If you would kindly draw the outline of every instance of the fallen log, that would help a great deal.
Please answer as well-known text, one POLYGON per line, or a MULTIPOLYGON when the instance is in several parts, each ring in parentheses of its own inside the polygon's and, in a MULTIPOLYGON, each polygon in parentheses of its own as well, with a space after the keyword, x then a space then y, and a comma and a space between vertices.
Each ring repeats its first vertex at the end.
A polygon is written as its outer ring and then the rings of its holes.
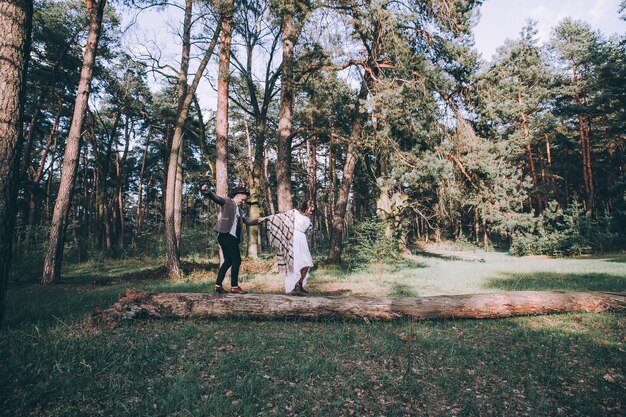
POLYGON ((109 309, 100 311, 94 316, 97 320, 112 324, 125 319, 150 318, 217 318, 234 317, 276 319, 293 318, 359 318, 375 320, 388 320, 405 317, 416 319, 449 318, 502 318, 516 316, 577 312, 623 311, 626 307, 626 293, 592 292, 551 292, 529 291, 419 297, 393 297, 315 296, 299 297, 271 294, 248 294, 244 295, 189 293, 155 293, 133 290, 127 290, 124 296, 109 309))

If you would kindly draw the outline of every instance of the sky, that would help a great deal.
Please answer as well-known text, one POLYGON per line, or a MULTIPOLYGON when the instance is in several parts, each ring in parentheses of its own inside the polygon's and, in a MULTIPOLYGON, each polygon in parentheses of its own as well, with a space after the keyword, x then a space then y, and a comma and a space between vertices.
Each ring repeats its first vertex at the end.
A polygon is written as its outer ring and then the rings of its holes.
MULTIPOLYGON (((614 33, 622 35, 626 33, 626 22, 620 19, 618 12, 621 0, 484 0, 480 10, 480 18, 474 29, 476 47, 484 60, 491 60, 497 48, 503 44, 505 40, 518 38, 522 28, 530 18, 537 21, 538 37, 541 43, 549 39, 551 29, 566 17, 586 21, 594 29, 600 30, 606 36, 614 33)), ((162 57, 171 63, 176 61, 180 53, 179 40, 175 34, 179 29, 181 15, 180 10, 169 8, 165 12, 145 11, 139 14, 136 24, 132 25, 126 33, 126 40, 135 47, 138 54, 145 48, 138 46, 148 44, 161 49, 162 57)), ((202 109, 214 109, 216 102, 216 91, 204 78, 197 92, 202 109)), ((207 69, 211 74, 216 72, 215 63, 207 69)), ((127 25, 133 13, 124 15, 127 25)), ((154 87, 158 87, 158 83, 151 83, 154 87)))
POLYGON ((491 60, 498 46, 502 45, 505 39, 517 39, 528 18, 538 21, 538 37, 541 43, 549 39, 551 29, 566 17, 585 21, 590 24, 593 29, 599 30, 606 35, 615 33, 623 35, 626 31, 626 22, 620 20, 618 11, 621 0, 486 0, 481 7, 481 17, 474 30, 476 47, 484 60, 491 60))

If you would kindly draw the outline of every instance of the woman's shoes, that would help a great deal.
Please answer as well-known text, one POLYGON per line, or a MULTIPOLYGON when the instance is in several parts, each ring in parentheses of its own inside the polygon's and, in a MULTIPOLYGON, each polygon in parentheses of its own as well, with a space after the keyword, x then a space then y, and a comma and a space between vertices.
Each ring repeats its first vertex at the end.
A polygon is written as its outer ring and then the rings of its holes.
POLYGON ((303 296, 309 293, 308 292, 308 291, 304 289, 301 283, 297 283, 294 288, 289 294, 291 295, 298 296, 303 296))

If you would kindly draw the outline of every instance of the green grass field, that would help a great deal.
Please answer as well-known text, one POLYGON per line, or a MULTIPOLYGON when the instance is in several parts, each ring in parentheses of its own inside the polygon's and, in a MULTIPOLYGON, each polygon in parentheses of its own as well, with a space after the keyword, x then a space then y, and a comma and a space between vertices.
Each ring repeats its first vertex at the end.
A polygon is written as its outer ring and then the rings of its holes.
MULTIPOLYGON (((572 314, 492 320, 457 320, 374 322, 331 320, 316 321, 188 320, 137 321, 123 324, 114 330, 94 329, 85 325, 94 304, 108 308, 127 287, 173 292, 206 292, 212 289, 215 264, 190 264, 186 281, 173 282, 163 279, 164 270, 154 261, 131 261, 76 265, 65 270, 62 284, 48 288, 24 280, 9 287, 6 327, 0 334, 0 414, 8 416, 348 416, 622 416, 626 414, 626 380, 624 373, 626 342, 626 321, 623 313, 572 314)), ((497 253, 468 252, 454 253, 437 247, 400 263, 373 265, 355 275, 336 268, 320 267, 311 275, 310 288, 316 294, 354 294, 411 296, 516 290, 626 291, 626 273, 622 256, 578 259, 513 258, 497 253)), ((281 292, 281 279, 270 272, 245 272, 242 285, 253 292, 281 292)))

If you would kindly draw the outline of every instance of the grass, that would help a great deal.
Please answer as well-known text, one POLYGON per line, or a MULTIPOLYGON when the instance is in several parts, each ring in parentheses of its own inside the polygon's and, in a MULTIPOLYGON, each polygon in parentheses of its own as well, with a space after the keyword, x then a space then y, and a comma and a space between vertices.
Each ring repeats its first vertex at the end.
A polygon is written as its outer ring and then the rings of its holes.
MULTIPOLYGON (((571 314, 491 320, 461 320, 370 322, 332 320, 316 321, 209 320, 145 321, 126 323, 111 331, 83 326, 93 304, 109 306, 126 287, 173 292, 210 292, 214 272, 196 268, 185 281, 166 281, 157 265, 144 261, 78 265, 66 271, 62 284, 51 288, 33 284, 10 285, 7 325, 0 334, 0 415, 13 416, 320 416, 380 415, 391 416, 619 416, 624 415, 626 384, 624 373, 626 318, 619 313, 571 314)), ((335 274, 332 267, 318 268, 311 278, 311 288, 320 294, 343 290, 355 293, 407 296, 429 292, 429 281, 421 276, 442 266, 420 258, 401 266, 375 265, 357 274, 335 274)), ((518 275, 503 275, 486 256, 486 263, 468 262, 487 270, 475 287, 489 286, 488 290, 543 289, 624 291, 624 278, 598 267, 595 272, 576 274, 559 264, 564 273, 518 271, 518 275)), ((265 273, 247 273, 246 288, 280 292, 280 280, 270 281, 265 273)), ((443 262, 456 271, 463 260, 432 257, 435 262, 443 262)), ((590 264, 573 262, 572 269, 587 268, 590 264)), ((442 282, 440 291, 449 288, 442 282)))
POLYGON ((624 388, 623 371, 623 318, 612 314, 567 315, 550 318, 522 318, 497 321, 362 323, 331 321, 320 322, 208 321, 143 321, 110 331, 83 333, 59 326, 45 330, 33 328, 9 331, 0 343, 0 350, 9 363, 1 368, 1 381, 7 395, 1 402, 6 415, 312 415, 616 415, 621 415, 624 388))
POLYGON ((400 283, 394 283, 391 292, 390 290, 390 295, 395 296, 408 296, 413 297, 418 296, 417 291, 410 286, 406 284, 400 283))
POLYGON ((493 279, 487 282, 486 287, 514 291, 531 290, 554 291, 609 291, 626 292, 626 279, 615 275, 596 273, 581 274, 565 273, 546 272, 542 273, 529 274, 519 273, 509 273, 502 277, 493 279))

